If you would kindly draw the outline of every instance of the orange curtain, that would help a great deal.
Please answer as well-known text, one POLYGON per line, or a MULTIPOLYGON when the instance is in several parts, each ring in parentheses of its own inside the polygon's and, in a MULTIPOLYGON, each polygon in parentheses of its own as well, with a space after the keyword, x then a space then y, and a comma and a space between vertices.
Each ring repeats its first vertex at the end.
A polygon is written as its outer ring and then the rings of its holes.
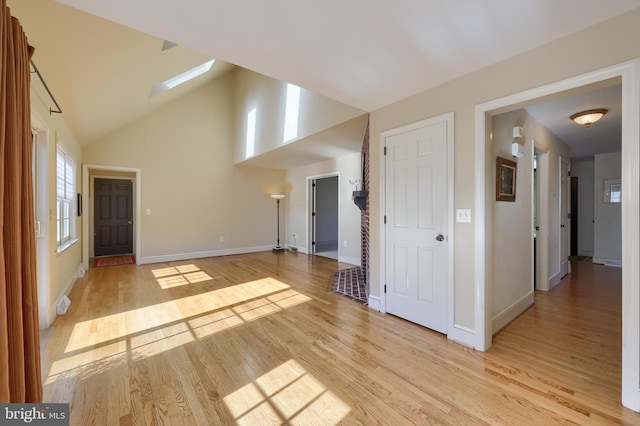
POLYGON ((32 173, 32 137, 30 125, 30 69, 29 62, 33 49, 28 46, 27 39, 18 20, 11 16, 5 0, 1 0, 0 12, 0 224, 0 326, 0 402, 42 402, 42 385, 40 365, 39 328, 35 258, 35 241, 32 173))

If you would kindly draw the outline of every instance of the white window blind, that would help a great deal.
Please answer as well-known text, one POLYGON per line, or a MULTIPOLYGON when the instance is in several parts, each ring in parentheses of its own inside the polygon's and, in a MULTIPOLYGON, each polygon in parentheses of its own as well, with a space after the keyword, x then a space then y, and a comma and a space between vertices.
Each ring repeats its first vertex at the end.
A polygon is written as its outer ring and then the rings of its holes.
POLYGON ((74 237, 73 220, 72 222, 75 189, 74 168, 74 162, 62 149, 58 147, 57 152, 57 165, 56 169, 57 179, 57 242, 58 246, 63 245, 74 237))

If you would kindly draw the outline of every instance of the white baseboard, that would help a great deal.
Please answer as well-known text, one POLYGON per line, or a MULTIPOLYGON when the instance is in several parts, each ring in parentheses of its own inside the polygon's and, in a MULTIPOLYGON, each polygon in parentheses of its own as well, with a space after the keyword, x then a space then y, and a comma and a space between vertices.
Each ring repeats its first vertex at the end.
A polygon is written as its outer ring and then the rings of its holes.
POLYGON ((257 247, 253 247, 230 249, 206 251, 200 252, 182 253, 166 255, 156 256, 141 257, 135 260, 139 264, 149 264, 176 261, 212 257, 259 252, 268 251, 272 250, 273 246, 261 246, 257 247))
POLYGON ((492 321, 492 329, 494 334, 500 330, 531 306, 534 302, 534 292, 531 291, 499 314, 494 317, 492 321))
POLYGON ((379 311, 381 310, 381 300, 378 296, 369 295, 368 304, 369 308, 379 311))
POLYGON ((563 276, 561 272, 554 274, 548 281, 549 286, 548 287, 550 291, 552 289, 560 283, 563 276))
POLYGON ((460 325, 454 324, 453 328, 448 331, 447 338, 455 342, 468 347, 473 348, 475 344, 475 330, 460 325))
POLYGON ((69 279, 67 283, 62 291, 57 297, 52 304, 49 309, 49 318, 47 318, 48 324, 41 324, 41 326, 46 325, 45 329, 49 327, 53 322, 57 316, 56 312, 56 308, 62 297, 67 296, 70 294, 81 273, 81 270, 84 271, 84 267, 81 263, 76 269, 73 274, 69 279))
POLYGON ((338 262, 339 261, 340 262, 349 264, 357 266, 361 266, 361 259, 344 256, 339 256, 338 262))
POLYGON ((603 258, 598 258, 594 257, 592 261, 595 264, 601 264, 607 266, 611 266, 620 267, 622 266, 621 259, 603 258))

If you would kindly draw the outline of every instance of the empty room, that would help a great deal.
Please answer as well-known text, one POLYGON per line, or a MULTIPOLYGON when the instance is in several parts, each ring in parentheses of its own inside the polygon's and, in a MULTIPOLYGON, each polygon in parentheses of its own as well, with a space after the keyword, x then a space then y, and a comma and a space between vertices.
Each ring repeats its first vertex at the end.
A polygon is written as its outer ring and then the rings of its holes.
POLYGON ((2 145, 2 250, 0 254, 0 422, 38 420, 41 415, 75 424, 304 424, 640 424, 640 43, 640 4, 635 0, 592 2, 538 0, 426 1, 348 3, 157 1, 3 0, 0 24, 0 134, 2 145))

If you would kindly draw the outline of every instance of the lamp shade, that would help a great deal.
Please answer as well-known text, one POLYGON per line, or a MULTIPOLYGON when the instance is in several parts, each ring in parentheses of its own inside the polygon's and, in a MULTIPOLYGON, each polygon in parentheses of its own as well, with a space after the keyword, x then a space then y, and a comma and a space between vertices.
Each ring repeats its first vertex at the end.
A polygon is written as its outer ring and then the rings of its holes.
POLYGON ((278 200, 285 198, 285 195, 281 194, 273 194, 272 193, 271 198, 278 200))
POLYGON ((579 124, 584 125, 588 128, 594 123, 601 119, 608 111, 607 109, 592 109, 594 110, 589 110, 581 112, 574 114, 570 117, 573 121, 579 124))

